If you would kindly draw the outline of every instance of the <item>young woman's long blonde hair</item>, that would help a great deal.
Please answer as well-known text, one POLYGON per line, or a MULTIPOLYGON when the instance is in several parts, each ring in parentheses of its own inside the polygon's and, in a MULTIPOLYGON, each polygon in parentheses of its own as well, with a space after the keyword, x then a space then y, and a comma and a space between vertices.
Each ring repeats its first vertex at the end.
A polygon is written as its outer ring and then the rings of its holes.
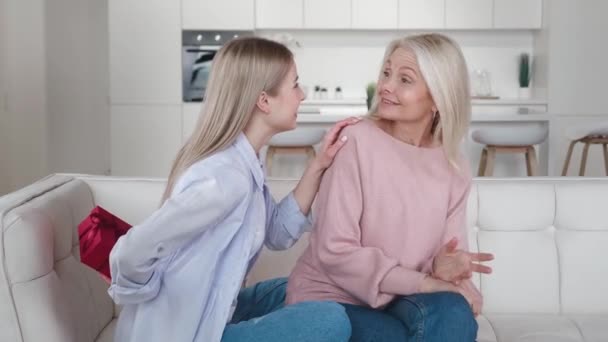
POLYGON ((276 96, 281 83, 287 75, 294 60, 291 51, 282 44, 261 38, 247 37, 232 40, 220 49, 214 58, 202 109, 193 133, 178 153, 173 163, 165 191, 162 198, 162 202, 169 198, 178 179, 188 167, 200 160, 231 145, 249 121, 254 111, 258 98, 263 91, 272 96, 276 96))
MULTIPOLYGON (((468 130, 471 116, 471 107, 469 77, 466 62, 459 46, 451 39, 439 33, 414 35, 394 40, 387 47, 383 61, 383 66, 393 52, 399 48, 412 51, 416 57, 419 68, 438 111, 434 121, 433 138, 441 142, 447 159, 453 167, 459 168, 460 144, 468 130)), ((377 117, 378 100, 375 96, 369 112, 370 116, 377 117)), ((381 70, 379 77, 383 75, 381 70)))

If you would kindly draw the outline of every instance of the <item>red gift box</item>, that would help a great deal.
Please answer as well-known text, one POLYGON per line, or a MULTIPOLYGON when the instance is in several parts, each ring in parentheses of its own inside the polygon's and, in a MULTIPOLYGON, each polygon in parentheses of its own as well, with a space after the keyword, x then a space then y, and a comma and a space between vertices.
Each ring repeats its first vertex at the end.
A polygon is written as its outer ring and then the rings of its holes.
POLYGON ((93 268, 109 279, 110 277, 109 256, 112 249, 118 238, 126 233, 132 226, 99 206, 96 206, 91 212, 78 226, 81 262, 93 268))

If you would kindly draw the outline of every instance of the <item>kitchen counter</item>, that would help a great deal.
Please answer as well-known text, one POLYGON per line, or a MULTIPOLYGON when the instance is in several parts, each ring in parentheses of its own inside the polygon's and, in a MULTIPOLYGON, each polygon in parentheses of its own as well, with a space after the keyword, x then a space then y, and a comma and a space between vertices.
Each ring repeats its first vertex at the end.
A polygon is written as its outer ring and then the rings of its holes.
MULTIPOLYGON (((496 114, 489 114, 473 113, 471 120, 473 122, 527 122, 550 121, 551 115, 545 113, 523 114, 512 113, 496 114)), ((300 113, 297 118, 297 123, 308 124, 334 123, 343 119, 350 117, 350 115, 341 115, 300 113)))

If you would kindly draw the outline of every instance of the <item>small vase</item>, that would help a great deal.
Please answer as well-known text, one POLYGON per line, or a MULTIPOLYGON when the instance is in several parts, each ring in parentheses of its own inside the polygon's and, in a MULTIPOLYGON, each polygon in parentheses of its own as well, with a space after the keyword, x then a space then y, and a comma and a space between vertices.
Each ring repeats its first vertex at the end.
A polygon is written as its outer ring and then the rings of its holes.
POLYGON ((531 97, 531 88, 529 87, 520 87, 519 90, 519 98, 522 99, 530 99, 531 97))

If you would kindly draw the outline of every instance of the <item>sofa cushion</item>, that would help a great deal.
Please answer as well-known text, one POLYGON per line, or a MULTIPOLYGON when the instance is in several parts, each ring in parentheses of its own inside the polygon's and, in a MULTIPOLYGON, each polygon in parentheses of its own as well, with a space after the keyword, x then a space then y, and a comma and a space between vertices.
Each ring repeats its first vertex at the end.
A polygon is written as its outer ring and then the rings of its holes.
POLYGON ((499 342, 500 341, 535 342, 584 342, 583 338, 577 326, 572 320, 567 317, 559 315, 508 314, 485 314, 486 317, 489 321, 499 342))
POLYGON ((604 314, 602 315, 574 315, 568 316, 577 326, 581 334, 586 342, 604 342, 608 340, 608 314, 604 314))
POLYGON ((113 342, 114 340, 114 333, 116 328, 117 320, 118 319, 113 319, 101 332, 95 341, 98 342, 113 342))
MULTIPOLYGON (((4 326, 16 324, 24 341, 75 342, 93 341, 114 317, 114 306, 107 293, 107 285, 96 272, 80 262, 77 226, 93 207, 94 202, 89 188, 83 181, 51 178, 37 183, 19 192, 10 204, 4 203, 0 207, 2 230, 3 262, 5 277, 0 281, 5 281, 12 300, 3 303, 12 303, 13 316, 0 322, 0 330, 14 330, 15 326, 4 326)), ((21 339, 10 339, 17 342, 21 339)))

